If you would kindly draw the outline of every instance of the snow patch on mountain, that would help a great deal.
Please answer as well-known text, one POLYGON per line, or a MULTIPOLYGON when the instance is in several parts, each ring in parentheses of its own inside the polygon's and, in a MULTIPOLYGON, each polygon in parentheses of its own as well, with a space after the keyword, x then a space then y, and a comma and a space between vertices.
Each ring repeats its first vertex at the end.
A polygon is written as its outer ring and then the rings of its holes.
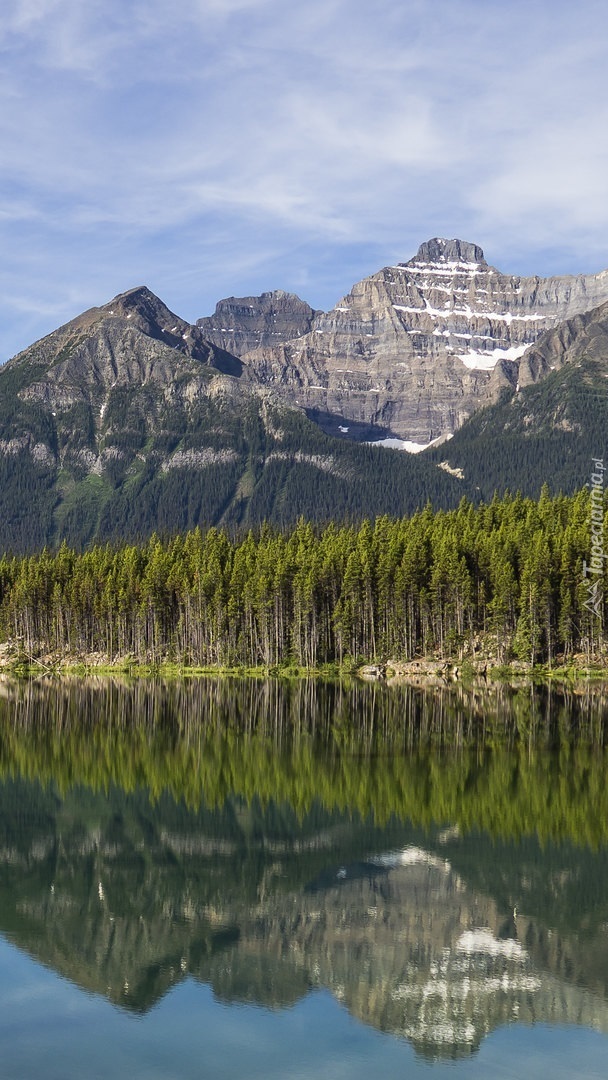
POLYGON ((471 350, 467 353, 458 355, 458 359, 460 359, 467 368, 487 371, 493 370, 500 359, 513 360, 519 359, 527 350, 530 346, 530 343, 522 345, 510 347, 506 349, 496 348, 482 352, 471 350))
POLYGON ((426 443, 420 443, 409 440, 403 440, 393 437, 388 437, 383 439, 369 441, 367 445, 378 446, 404 451, 415 454, 419 453, 436 443, 438 438, 426 443))

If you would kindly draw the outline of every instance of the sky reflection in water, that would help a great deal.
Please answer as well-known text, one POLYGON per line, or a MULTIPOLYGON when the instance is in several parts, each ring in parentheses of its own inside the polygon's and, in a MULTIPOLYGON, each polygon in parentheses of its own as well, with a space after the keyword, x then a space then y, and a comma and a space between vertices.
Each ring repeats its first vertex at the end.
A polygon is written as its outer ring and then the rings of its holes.
POLYGON ((133 1080, 244 1080, 369 1080, 370 1073, 389 1078, 431 1076, 436 1080, 493 1077, 502 1080, 535 1080, 548 1074, 555 1080, 604 1080, 608 1047, 606 1036, 572 1026, 512 1025, 489 1035, 474 1058, 460 1063, 421 1061, 406 1041, 382 1034, 356 1023, 328 992, 313 992, 294 1008, 278 1012, 251 1006, 229 1007, 215 1001, 211 990, 190 980, 173 991, 146 1018, 136 1018, 54 976, 4 942, 0 946, 0 973, 4 989, 0 1009, 0 1041, 3 1080, 83 1080, 107 1080, 111 1077, 128 1076, 133 1080))

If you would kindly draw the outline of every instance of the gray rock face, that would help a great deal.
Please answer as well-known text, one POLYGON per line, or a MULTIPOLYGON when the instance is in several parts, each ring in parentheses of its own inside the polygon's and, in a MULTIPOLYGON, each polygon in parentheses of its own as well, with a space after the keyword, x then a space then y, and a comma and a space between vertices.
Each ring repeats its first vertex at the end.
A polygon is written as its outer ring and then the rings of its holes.
POLYGON ((592 310, 568 319, 553 329, 548 330, 539 337, 535 345, 528 350, 520 363, 519 372, 519 386, 523 387, 537 381, 552 371, 560 368, 569 363, 575 364, 582 359, 605 361, 608 356, 608 302, 592 310))
MULTIPOLYGON (((420 445, 451 434, 480 407, 496 400, 502 387, 517 387, 522 358, 543 332, 608 300, 608 270, 595 275, 542 278, 505 275, 487 264, 480 247, 464 241, 436 239, 425 242, 411 261, 385 268, 362 281, 328 313, 317 313, 308 332, 301 334, 301 321, 291 339, 278 345, 261 344, 253 349, 234 348, 254 378, 304 409, 334 414, 349 421, 378 426, 420 445)), ((525 379, 542 377, 543 366, 525 367, 525 379)), ((226 339, 213 337, 220 344, 226 339)))
POLYGON ((281 290, 277 290, 256 296, 239 298, 232 297, 219 301, 214 315, 197 320, 197 325, 208 339, 227 351, 240 355, 258 347, 271 348, 311 331, 316 312, 305 302, 295 295, 281 290))
POLYGON ((202 332, 174 314, 145 286, 121 294, 105 305, 88 310, 8 362, 7 369, 23 367, 40 373, 38 380, 30 380, 19 396, 24 400, 39 401, 61 412, 78 403, 94 404, 102 413, 110 392, 120 387, 131 388, 154 384, 163 395, 188 400, 208 386, 211 374, 241 376, 243 366, 238 359, 206 341, 202 332))
POLYGON ((478 245, 457 239, 451 239, 433 238, 420 245, 417 255, 417 260, 425 263, 447 262, 480 264, 485 262, 483 250, 478 245))

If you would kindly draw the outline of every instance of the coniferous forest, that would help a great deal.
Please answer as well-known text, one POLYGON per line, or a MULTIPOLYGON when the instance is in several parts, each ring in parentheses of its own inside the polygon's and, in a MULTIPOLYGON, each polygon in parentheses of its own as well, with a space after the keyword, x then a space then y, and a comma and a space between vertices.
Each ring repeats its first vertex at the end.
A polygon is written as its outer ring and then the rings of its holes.
POLYGON ((585 489, 575 496, 550 497, 545 490, 538 501, 509 495, 477 507, 463 500, 457 510, 432 512, 430 506, 405 519, 380 518, 360 525, 316 527, 302 520, 288 532, 265 526, 236 540, 215 527, 203 533, 198 529, 163 541, 155 535, 143 545, 96 546, 81 554, 64 545, 56 552, 0 559, 0 636, 30 657, 51 654, 76 658, 96 652, 111 662, 129 657, 142 664, 169 661, 191 665, 294 665, 313 668, 325 663, 349 664, 365 659, 410 659, 416 656, 463 657, 480 651, 502 663, 515 659, 531 663, 566 662, 576 654, 597 659, 605 644, 602 619, 591 609, 583 564, 589 561, 591 545, 591 499, 585 489))

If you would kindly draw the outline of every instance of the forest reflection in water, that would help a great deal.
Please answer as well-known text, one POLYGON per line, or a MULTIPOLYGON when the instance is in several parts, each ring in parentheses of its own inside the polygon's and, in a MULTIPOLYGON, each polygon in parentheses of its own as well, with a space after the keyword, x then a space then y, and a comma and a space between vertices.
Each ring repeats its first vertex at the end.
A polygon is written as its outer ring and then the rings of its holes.
POLYGON ((605 784, 608 695, 605 687, 586 684, 581 693, 549 686, 482 690, 394 687, 309 680, 205 679, 185 681, 134 680, 99 679, 8 682, 0 683, 0 776, 21 776, 56 785, 63 793, 76 783, 100 791, 114 785, 128 792, 145 785, 155 797, 166 791, 191 806, 221 806, 230 795, 288 804, 301 814, 316 803, 384 821, 393 816, 419 824, 450 821, 464 829, 476 827, 504 837, 533 834, 595 845, 608 838, 608 791, 605 784))
POLYGON ((142 1017, 173 988, 190 980, 210 986, 217 1001, 284 1009, 322 988, 365 1025, 406 1039, 423 1060, 468 1059, 489 1033, 507 1023, 573 1023, 608 1034, 608 799, 605 789, 604 690, 590 687, 581 695, 549 689, 476 693, 316 682, 215 679, 181 682, 64 680, 2 684, 0 700, 0 930, 6 938, 73 983, 142 1017))

